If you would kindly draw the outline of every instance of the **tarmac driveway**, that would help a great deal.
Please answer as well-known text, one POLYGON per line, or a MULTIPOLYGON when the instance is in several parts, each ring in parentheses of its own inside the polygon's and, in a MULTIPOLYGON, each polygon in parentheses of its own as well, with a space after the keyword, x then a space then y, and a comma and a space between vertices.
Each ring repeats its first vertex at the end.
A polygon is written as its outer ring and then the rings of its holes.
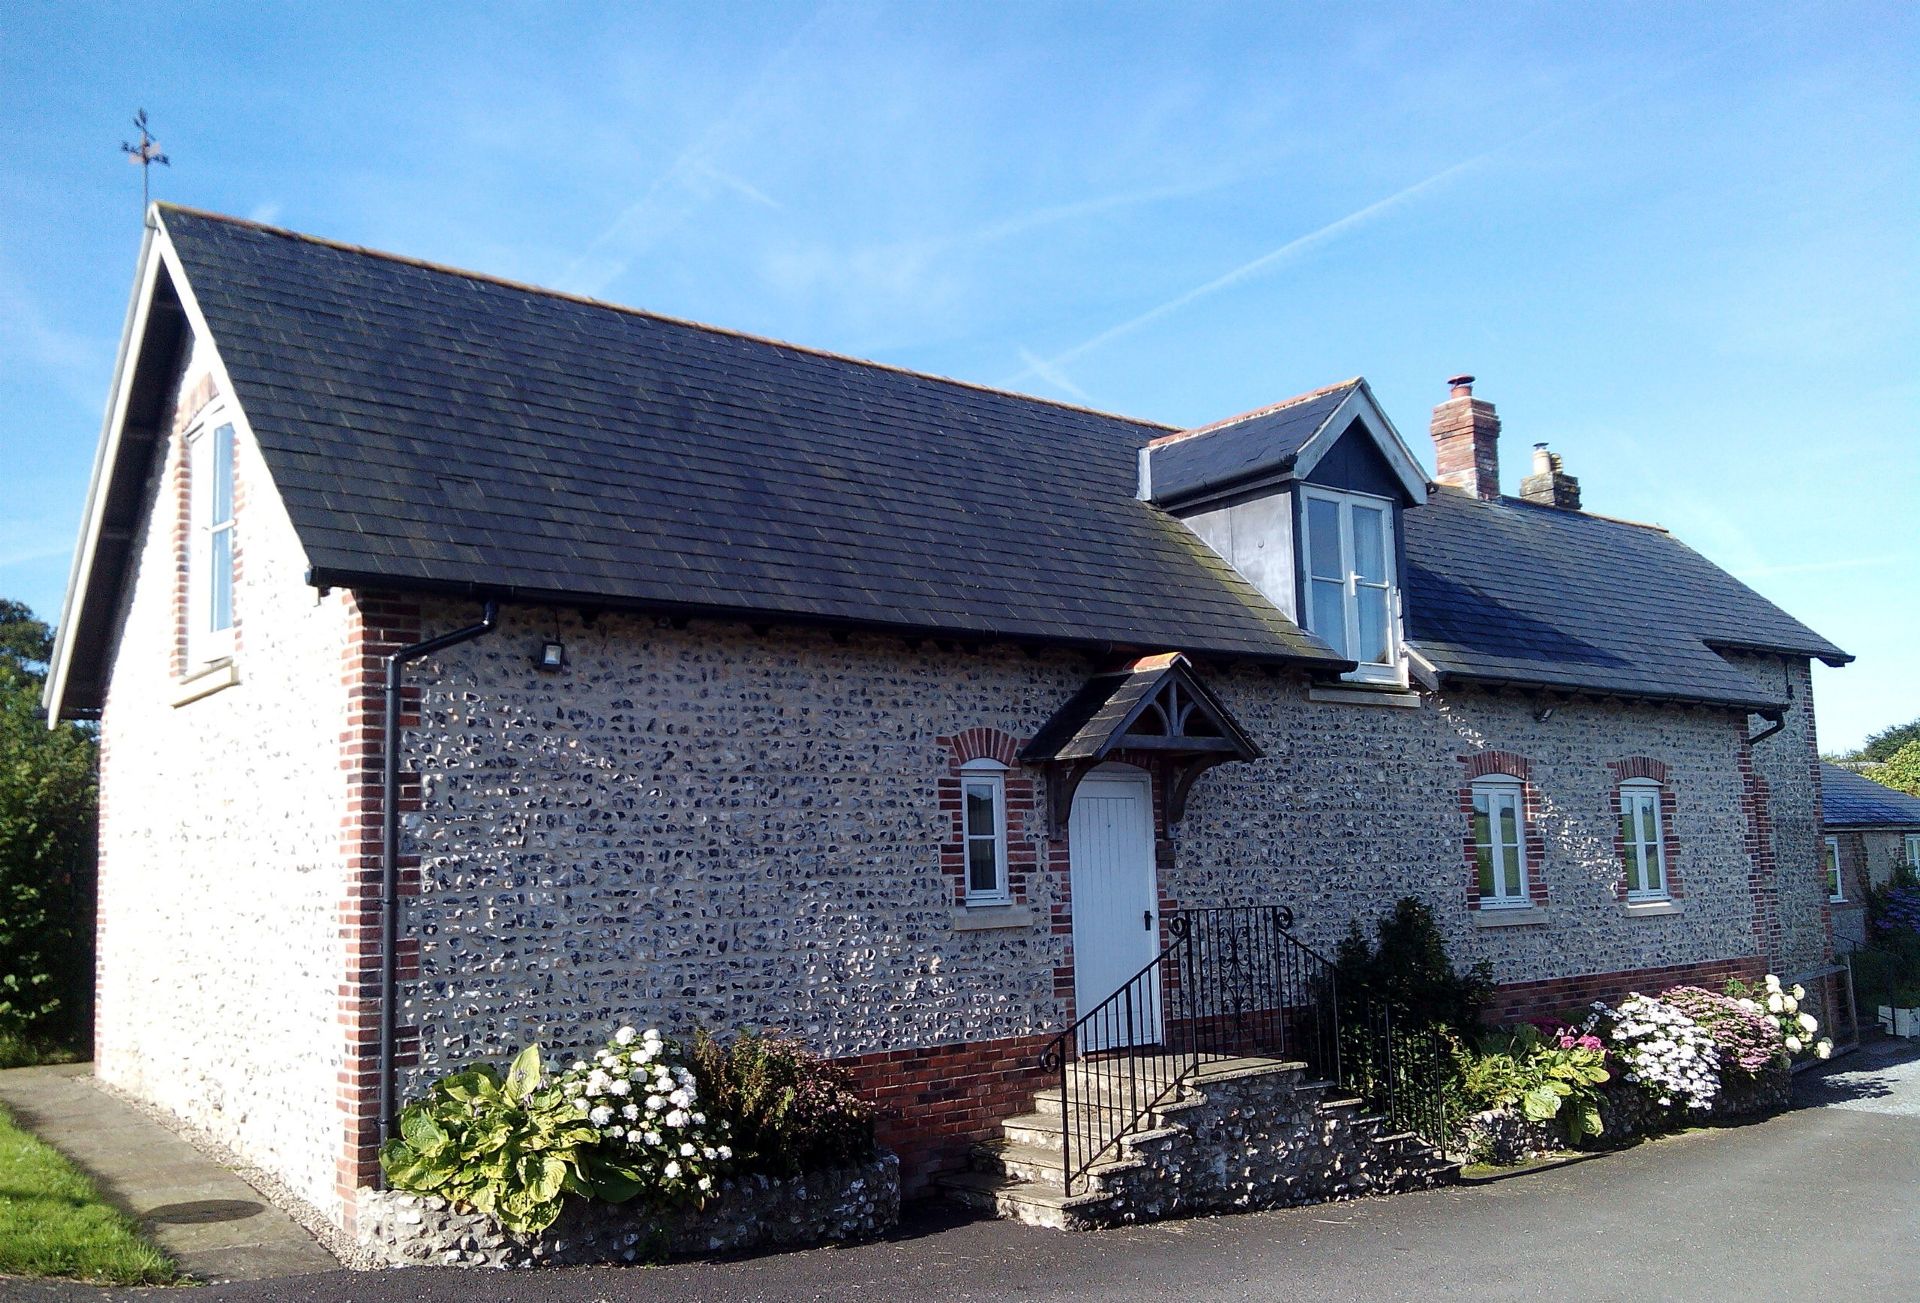
MULTIPOLYGON (((1149 1301, 1235 1299, 1540 1299, 1619 1300, 1904 1299, 1920 1298, 1920 1045, 1886 1041, 1799 1085, 1802 1108, 1746 1127, 1694 1132, 1534 1172, 1432 1192, 1071 1236, 1002 1222, 968 1222, 926 1212, 885 1243, 710 1264, 527 1273, 423 1271, 308 1276, 193 1290, 193 1300, 354 1300, 358 1303, 469 1303, 473 1300, 641 1300, 1084 1299, 1149 1301)), ((75 1297, 72 1288, 21 1287, 20 1297, 75 1297)))

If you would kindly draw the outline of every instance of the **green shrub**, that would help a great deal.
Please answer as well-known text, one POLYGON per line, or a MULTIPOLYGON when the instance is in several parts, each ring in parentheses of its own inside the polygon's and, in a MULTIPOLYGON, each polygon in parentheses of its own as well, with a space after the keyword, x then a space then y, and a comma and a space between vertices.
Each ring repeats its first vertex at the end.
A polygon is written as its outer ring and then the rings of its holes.
POLYGON ((15 1044, 52 1052, 84 1046, 90 1022, 97 749, 89 727, 64 723, 50 730, 39 714, 39 700, 52 631, 18 602, 0 600, 0 1032, 15 1044))
POLYGON ((874 1107, 857 1094, 851 1074, 820 1059, 797 1040, 772 1034, 743 1032, 724 1044, 702 1031, 694 1039, 690 1059, 704 1101, 727 1124, 738 1162, 744 1169, 772 1176, 785 1176, 868 1161, 874 1154, 874 1107))
MULTIPOLYGON (((406 1108, 400 1117, 399 1135, 384 1146, 379 1158, 391 1188, 443 1197, 485 1213, 507 1229, 525 1232, 543 1231, 559 1216, 562 1193, 594 1194, 597 1174, 591 1152, 600 1134, 557 1088, 543 1087, 539 1048, 531 1045, 520 1053, 504 1078, 491 1066, 475 1067, 443 1078, 431 1085, 427 1098, 406 1108)), ((608 1192, 629 1197, 636 1191, 622 1187, 608 1192)))
POLYGON ((1604 1051, 1591 1038, 1572 1035, 1545 1037, 1533 1026, 1523 1025, 1510 1032, 1485 1033, 1476 1048, 1456 1047, 1458 1088, 1467 1111, 1519 1107, 1529 1121, 1559 1120, 1573 1143, 1602 1133, 1599 1087, 1609 1080, 1604 1051))
POLYGON ((1336 972, 1343 1003, 1355 1008, 1365 995, 1394 1004, 1411 1016, 1416 1025, 1470 1029, 1479 1025, 1481 1010, 1493 993, 1491 966, 1483 960, 1462 973, 1455 971, 1429 906, 1410 896, 1398 901, 1391 912, 1377 921, 1375 940, 1370 944, 1357 919, 1336 952, 1336 972))

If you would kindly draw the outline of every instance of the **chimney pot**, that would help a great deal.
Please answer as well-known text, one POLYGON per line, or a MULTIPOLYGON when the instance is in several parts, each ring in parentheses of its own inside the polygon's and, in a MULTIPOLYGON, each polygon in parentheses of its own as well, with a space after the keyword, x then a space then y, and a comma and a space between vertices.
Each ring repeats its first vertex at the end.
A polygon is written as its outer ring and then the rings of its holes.
POLYGON ((1456 398, 1463 397, 1470 397, 1475 377, 1470 374, 1460 374, 1449 378, 1448 383, 1451 388, 1451 396, 1456 398))
POLYGON ((1521 481, 1520 495, 1523 500, 1540 505, 1569 510, 1579 510, 1581 505, 1579 481, 1564 473, 1562 457, 1549 451, 1547 443, 1536 443, 1534 447, 1532 472, 1521 481))

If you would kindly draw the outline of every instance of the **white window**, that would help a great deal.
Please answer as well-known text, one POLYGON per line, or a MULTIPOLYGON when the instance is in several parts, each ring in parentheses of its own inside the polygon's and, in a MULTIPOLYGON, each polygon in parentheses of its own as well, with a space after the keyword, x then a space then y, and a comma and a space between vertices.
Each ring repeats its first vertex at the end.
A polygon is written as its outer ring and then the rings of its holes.
POLYGON ((993 760, 974 760, 962 766, 962 811, 965 858, 965 901, 969 906, 1011 903, 1007 866, 1004 767, 993 760))
POLYGON ((1909 834, 1904 837, 1905 858, 1908 865, 1913 868, 1920 869, 1920 835, 1909 834))
POLYGON ((1472 830, 1479 885, 1480 908, 1521 907, 1529 904, 1525 832, 1524 786, 1517 778, 1481 778, 1472 784, 1472 830))
POLYGON ((1384 499, 1305 486, 1302 491, 1304 513, 1303 564, 1307 590, 1304 603, 1307 627, 1341 654, 1361 663, 1351 679, 1399 682, 1400 678, 1392 503, 1384 499))
POLYGON ((192 533, 189 573, 188 649, 194 661, 202 663, 232 654, 234 531, 234 426, 229 422, 210 423, 188 437, 192 533))
POLYGON ((1629 900, 1662 900, 1668 897, 1661 805, 1661 786, 1655 781, 1636 779, 1623 782, 1619 790, 1621 830, 1629 900))
POLYGON ((1845 900, 1838 838, 1833 836, 1826 836, 1824 840, 1824 850, 1823 859, 1830 901, 1840 902, 1845 900))

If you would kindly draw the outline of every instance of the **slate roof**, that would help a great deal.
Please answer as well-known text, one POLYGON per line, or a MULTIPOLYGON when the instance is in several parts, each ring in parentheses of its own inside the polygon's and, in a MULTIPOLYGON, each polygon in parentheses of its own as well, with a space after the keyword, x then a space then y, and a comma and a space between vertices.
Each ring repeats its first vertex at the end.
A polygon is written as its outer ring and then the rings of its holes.
POLYGON ((1222 739, 1234 746, 1233 754, 1242 759, 1258 758, 1263 752, 1196 674, 1185 658, 1173 653, 1140 658, 1115 671, 1095 675, 1039 729, 1019 754, 1027 762, 1101 759, 1111 753, 1171 677, 1202 716, 1202 725, 1191 730, 1194 735, 1222 739), (1211 735, 1202 732, 1207 726, 1217 731, 1211 735))
POLYGON ((1175 521, 1134 498, 1137 447, 1163 428, 441 269, 166 206, 162 217, 319 582, 414 587, 833 621, 957 634, 1123 644, 1262 659, 1342 665, 1175 521))
POLYGON ((1425 505, 1405 511, 1407 638, 1443 680, 1450 677, 1605 691, 1627 695, 1773 707, 1784 704, 1778 694, 1714 651, 1718 648, 1778 651, 1843 663, 1850 657, 1663 530, 1513 499, 1485 500, 1450 488, 1435 487, 1425 505))
MULTIPOLYGON (((1344 383, 1191 433, 531 288, 162 204, 159 213, 310 563, 313 583, 889 628, 941 636, 998 638, 1351 668, 1292 621, 1169 513, 1136 498, 1138 449, 1159 437, 1154 486, 1219 484, 1297 458, 1362 380, 1344 383)), ((1713 648, 1768 649, 1844 662, 1845 654, 1662 531, 1508 500, 1485 502, 1442 489, 1404 513, 1408 644, 1443 679, 1490 681, 1762 708, 1782 704, 1713 648)), ((79 552, 47 701, 69 718, 97 710, 140 480, 184 315, 163 275, 145 338, 134 340, 124 454, 104 439, 88 521, 95 549, 79 552)))
POLYGON ((1357 377, 1230 420, 1155 439, 1152 446, 1152 490, 1155 501, 1176 504, 1186 499, 1285 471, 1346 400, 1363 385, 1357 377))
POLYGON ((1851 770, 1822 763, 1822 822, 1829 828, 1873 828, 1882 827, 1920 830, 1920 799, 1887 787, 1851 770))

